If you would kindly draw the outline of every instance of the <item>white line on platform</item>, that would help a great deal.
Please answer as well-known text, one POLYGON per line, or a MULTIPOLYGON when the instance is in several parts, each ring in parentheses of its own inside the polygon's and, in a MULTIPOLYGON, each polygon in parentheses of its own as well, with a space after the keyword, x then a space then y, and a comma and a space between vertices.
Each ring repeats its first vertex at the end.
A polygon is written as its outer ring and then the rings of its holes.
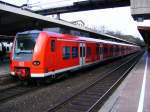
POLYGON ((141 90, 139 103, 137 112, 142 112, 143 111, 144 101, 145 92, 146 80, 147 71, 148 61, 148 57, 147 55, 145 69, 143 79, 142 89, 141 90))

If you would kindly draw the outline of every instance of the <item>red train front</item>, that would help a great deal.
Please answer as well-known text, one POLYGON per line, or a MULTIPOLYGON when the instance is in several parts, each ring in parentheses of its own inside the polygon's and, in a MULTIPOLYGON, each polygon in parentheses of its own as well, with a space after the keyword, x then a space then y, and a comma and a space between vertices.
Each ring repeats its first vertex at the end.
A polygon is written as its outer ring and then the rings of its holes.
POLYGON ((79 43, 77 42, 73 42, 74 37, 71 37, 66 35, 66 41, 69 37, 72 41, 66 42, 65 43, 61 41, 61 37, 63 37, 63 35, 58 35, 54 33, 49 34, 48 32, 43 32, 34 31, 30 32, 18 33, 15 39, 13 48, 11 56, 11 62, 10 66, 11 74, 12 75, 19 77, 22 80, 26 79, 30 77, 35 78, 33 77, 37 78, 49 76, 54 76, 54 74, 62 72, 76 67, 76 65, 79 65, 78 48, 79 43), (70 44, 72 47, 72 58, 70 55, 70 44), (63 49, 62 51, 61 46, 65 46, 63 49), (56 41, 56 36, 58 41, 56 41), (57 48, 56 50, 56 46, 57 44, 57 48))
POLYGON ((11 74, 17 76, 21 79, 25 79, 29 77, 42 77, 44 76, 43 72, 44 73, 48 71, 47 69, 43 69, 45 68, 44 61, 46 55, 44 54, 46 53, 45 50, 46 50, 45 47, 47 46, 47 42, 49 38, 48 37, 46 34, 46 33, 35 32, 29 33, 31 32, 24 32, 26 33, 21 33, 17 34, 16 38, 15 39, 12 54, 11 58, 12 62, 10 66, 11 72, 11 74))

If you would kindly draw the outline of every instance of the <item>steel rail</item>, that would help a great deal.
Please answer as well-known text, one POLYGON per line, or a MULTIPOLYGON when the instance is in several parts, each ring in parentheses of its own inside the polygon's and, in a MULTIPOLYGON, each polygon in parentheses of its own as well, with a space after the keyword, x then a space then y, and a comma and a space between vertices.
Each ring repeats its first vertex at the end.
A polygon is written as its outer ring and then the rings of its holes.
MULTIPOLYGON (((127 64, 131 61, 135 59, 135 57, 139 56, 139 54, 135 56, 131 58, 131 59, 117 67, 118 68, 114 69, 113 70, 108 72, 107 75, 104 76, 94 82, 89 86, 83 90, 82 90, 76 94, 62 102, 54 107, 47 110, 49 112, 54 112, 62 108, 64 108, 64 105, 70 104, 67 102, 69 102, 74 99, 76 99, 74 98, 82 94, 83 93, 85 93, 88 89, 93 87, 96 83, 102 80, 108 76, 112 73, 119 69, 121 69, 119 68, 127 64)), ((93 104, 90 109, 90 106, 89 109, 87 111, 89 110, 89 112, 92 108, 93 106, 94 108, 93 104)), ((78 107, 78 112, 80 110, 81 112, 82 108, 81 111, 78 107)))

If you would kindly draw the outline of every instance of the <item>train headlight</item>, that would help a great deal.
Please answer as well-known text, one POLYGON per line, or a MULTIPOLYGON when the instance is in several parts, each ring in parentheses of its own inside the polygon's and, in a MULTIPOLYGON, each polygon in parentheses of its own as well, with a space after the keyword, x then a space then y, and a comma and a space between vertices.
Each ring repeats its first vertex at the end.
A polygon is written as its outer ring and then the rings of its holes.
POLYGON ((40 65, 40 61, 33 61, 33 65, 37 66, 40 65))

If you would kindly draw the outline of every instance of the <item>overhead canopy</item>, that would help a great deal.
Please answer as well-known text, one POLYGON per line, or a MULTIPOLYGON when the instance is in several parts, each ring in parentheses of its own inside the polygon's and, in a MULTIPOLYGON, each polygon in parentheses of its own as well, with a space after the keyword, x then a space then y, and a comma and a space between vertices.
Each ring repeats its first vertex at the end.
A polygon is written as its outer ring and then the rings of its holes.
POLYGON ((150 47, 150 27, 146 26, 138 26, 138 29, 142 36, 146 44, 148 44, 150 47))
POLYGON ((95 38, 107 39, 108 40, 116 41, 128 43, 132 43, 115 37, 100 33, 96 31, 91 30, 91 29, 79 26, 63 21, 49 18, 32 12, 25 10, 21 8, 16 7, 6 4, 4 4, 0 3, 0 35, 9 35, 13 36, 18 32, 19 32, 36 29, 41 30, 44 28, 62 27, 60 28, 65 29, 65 31, 67 34, 69 30, 74 30, 74 32, 78 32, 82 34, 88 34, 90 37, 95 38))
POLYGON ((42 16, 28 11, 24 10, 23 9, 10 6, 4 4, 0 4, 0 35, 15 35, 17 31, 18 32, 28 30, 35 29, 39 29, 47 27, 52 27, 57 26, 69 28, 83 30, 88 31, 87 29, 83 28, 81 28, 72 24, 62 21, 51 19, 47 17, 42 16))
POLYGON ((142 21, 146 19, 150 19, 150 1, 148 0, 130 0, 131 2, 131 14, 135 20, 142 21))
POLYGON ((0 35, 0 42, 7 42, 5 41, 9 42, 12 42, 13 41, 15 36, 12 36, 0 35))
POLYGON ((35 11, 37 13, 44 15, 54 14, 67 13, 71 12, 84 11, 91 10, 100 9, 109 8, 118 7, 129 6, 130 4, 130 0, 85 0, 83 1, 73 2, 73 5, 67 6, 58 7, 50 8, 43 9, 35 11))

